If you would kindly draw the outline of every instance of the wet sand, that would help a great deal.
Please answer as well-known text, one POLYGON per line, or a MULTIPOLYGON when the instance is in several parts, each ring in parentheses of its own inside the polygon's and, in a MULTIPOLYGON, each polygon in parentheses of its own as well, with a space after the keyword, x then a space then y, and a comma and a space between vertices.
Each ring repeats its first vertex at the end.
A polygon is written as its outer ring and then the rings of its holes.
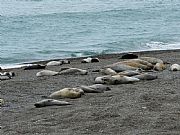
MULTIPOLYGON (((1 113, 0 134, 5 135, 78 135, 82 134, 123 135, 180 135, 180 72, 173 72, 169 71, 169 64, 167 69, 161 72, 152 73, 158 75, 158 79, 150 81, 142 81, 132 84, 110 85, 111 90, 104 93, 90 94, 86 94, 80 98, 76 99, 64 99, 74 105, 66 106, 56 106, 40 108, 35 108, 34 103, 41 100, 42 96, 46 96, 53 92, 66 87, 75 87, 81 85, 90 85, 94 84, 94 78, 102 74, 91 71, 98 69, 104 66, 116 62, 121 61, 122 54, 110 54, 108 55, 102 55, 97 57, 101 59, 99 63, 82 63, 80 62, 82 58, 70 59, 71 63, 70 65, 65 65, 53 67, 46 67, 51 70, 59 71, 61 67, 75 67, 88 70, 89 71, 88 75, 62 75, 46 77, 36 77, 36 73, 41 70, 23 70, 22 68, 16 69, 11 69, 17 74, 13 79, 0 82, 0 98, 5 99, 5 105, 1 109, 1 113)), ((167 51, 135 52, 140 56, 151 56, 156 57, 168 62, 180 64, 180 50, 171 50, 167 51)))

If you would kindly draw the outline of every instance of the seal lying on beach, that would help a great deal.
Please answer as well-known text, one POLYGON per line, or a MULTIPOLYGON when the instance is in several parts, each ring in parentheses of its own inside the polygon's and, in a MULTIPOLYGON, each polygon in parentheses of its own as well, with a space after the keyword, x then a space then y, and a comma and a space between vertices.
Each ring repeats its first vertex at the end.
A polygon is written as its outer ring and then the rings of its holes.
POLYGON ((38 77, 47 76, 53 76, 58 75, 59 72, 48 70, 43 70, 39 72, 35 75, 38 77))
POLYGON ((134 59, 138 58, 138 55, 131 53, 127 53, 123 55, 122 55, 121 59, 134 59))
POLYGON ((78 88, 64 88, 60 90, 53 93, 49 96, 47 97, 50 98, 56 99, 63 98, 72 98, 72 99, 76 98, 80 98, 82 94, 83 96, 84 92, 82 89, 78 88))
POLYGON ((140 68, 144 70, 151 70, 153 66, 149 66, 141 63, 138 61, 128 60, 130 61, 124 61, 120 63, 123 64, 136 68, 140 68))
POLYGON ((166 69, 166 65, 163 63, 156 63, 153 69, 157 71, 162 71, 166 69))
POLYGON ((117 74, 119 75, 130 76, 128 77, 141 74, 141 71, 135 70, 128 70, 120 72, 117 74))
POLYGON ((86 70, 81 69, 77 68, 66 68, 62 70, 61 68, 61 71, 59 73, 60 75, 73 74, 79 75, 77 74, 82 75, 87 75, 88 71, 86 70))
POLYGON ((62 61, 51 61, 47 63, 46 66, 59 66, 63 64, 62 61))
POLYGON ((24 67, 24 70, 28 70, 41 69, 45 69, 46 66, 41 64, 32 64, 34 65, 29 65, 24 67))
POLYGON ((104 69, 100 69, 100 71, 102 74, 109 75, 116 75, 118 73, 113 70, 114 69, 108 68, 102 68, 104 69))
POLYGON ((154 65, 157 63, 164 63, 163 60, 157 58, 151 57, 141 57, 138 59, 141 59, 150 63, 154 65))
POLYGON ((102 84, 96 84, 94 85, 89 86, 81 85, 80 88, 86 93, 104 93, 102 92, 107 91, 111 90, 109 87, 102 84))
POLYGON ((180 71, 180 65, 178 64, 174 64, 170 66, 170 70, 173 71, 180 71))
POLYGON ((99 62, 99 59, 97 58, 93 58, 89 57, 87 58, 82 60, 81 63, 88 63, 99 62))
POLYGON ((54 99, 45 99, 43 100, 42 100, 38 102, 37 102, 33 105, 38 108, 42 107, 51 106, 62 106, 71 105, 69 102, 56 100, 54 99))
POLYGON ((153 80, 158 78, 157 75, 153 75, 145 73, 142 74, 133 76, 133 77, 138 79, 141 80, 153 80))
POLYGON ((107 84, 111 85, 120 84, 124 84, 131 83, 139 81, 140 80, 134 77, 131 77, 119 75, 109 76, 111 75, 107 76, 104 76, 95 78, 95 83, 98 84, 107 84))
POLYGON ((0 71, 0 80, 8 80, 15 76, 15 73, 13 72, 5 72, 1 73, 0 71))

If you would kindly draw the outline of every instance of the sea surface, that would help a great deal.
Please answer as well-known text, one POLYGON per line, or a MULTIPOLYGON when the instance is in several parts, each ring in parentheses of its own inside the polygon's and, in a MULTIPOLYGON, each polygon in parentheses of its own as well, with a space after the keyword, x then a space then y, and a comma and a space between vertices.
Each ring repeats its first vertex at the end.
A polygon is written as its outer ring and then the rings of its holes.
POLYGON ((60 58, 87 56, 112 53, 133 51, 152 50, 180 49, 180 0, 0 0, 0 66, 4 67, 8 66, 12 66, 26 62, 29 62, 49 59, 60 58))

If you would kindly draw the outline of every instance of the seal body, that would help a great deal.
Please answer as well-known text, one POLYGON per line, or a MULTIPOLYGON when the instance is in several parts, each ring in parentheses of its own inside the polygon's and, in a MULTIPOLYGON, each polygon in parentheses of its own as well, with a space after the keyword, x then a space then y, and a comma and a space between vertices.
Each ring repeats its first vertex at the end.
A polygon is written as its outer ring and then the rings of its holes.
POLYGON ((60 75, 69 74, 74 74, 87 75, 88 71, 87 73, 87 70, 84 70, 76 68, 69 68, 65 69, 59 72, 60 75))
POLYGON ((125 54, 120 58, 123 59, 134 59, 138 58, 138 55, 131 53, 127 53, 125 54))
POLYGON ((37 102, 33 105, 38 108, 42 107, 51 106, 60 106, 71 105, 69 102, 56 100, 54 99, 45 99, 43 100, 42 100, 38 102, 37 102))
POLYGON ((81 63, 88 63, 99 62, 99 59, 97 58, 93 58, 89 57, 87 58, 82 60, 81 63))
POLYGON ((118 75, 130 76, 139 75, 141 73, 139 71, 135 70, 128 70, 120 72, 119 71, 118 75))
POLYGON ((153 75, 145 73, 143 74, 139 74, 141 75, 132 76, 135 78, 137 78, 141 80, 153 80, 158 78, 157 75, 153 75))
POLYGON ((119 62, 109 65, 105 66, 105 68, 110 68, 116 72, 121 72, 127 70, 134 70, 139 69, 137 67, 133 67, 125 64, 121 62, 119 62))
POLYGON ((46 64, 48 66, 59 66, 63 64, 62 61, 51 61, 46 64))
POLYGON ((98 77, 95 79, 95 83, 98 84, 111 84, 109 85, 124 84, 131 83, 139 81, 139 79, 137 78, 125 76, 119 75, 109 76, 111 75, 107 76, 98 77))
POLYGON ((180 71, 180 65, 178 64, 174 64, 170 66, 170 70, 173 71, 180 71))
POLYGON ((102 84, 97 84, 89 86, 85 86, 83 85, 79 87, 86 93, 104 93, 102 92, 111 90, 109 87, 102 84))
POLYGON ((62 89, 53 93, 48 97, 51 98, 55 99, 64 98, 72 98, 72 99, 76 98, 80 98, 82 94, 82 92, 83 90, 79 88, 65 88, 63 89, 62 89))
POLYGON ((25 65, 24 70, 28 70, 39 69, 45 69, 46 66, 41 64, 34 64, 32 65, 26 66, 25 65))
POLYGON ((47 76, 51 76, 58 75, 58 72, 49 70, 43 70, 39 72, 35 75, 38 77, 47 76))
POLYGON ((145 60, 146 61, 154 65, 157 63, 164 63, 163 60, 157 58, 151 57, 140 57, 139 59, 145 60))
POLYGON ((100 69, 100 71, 102 74, 109 75, 116 75, 118 73, 116 72, 110 68, 103 68, 105 69, 100 69))
POLYGON ((166 67, 164 63, 156 63, 154 67, 154 70, 158 71, 162 71, 166 69, 166 67))

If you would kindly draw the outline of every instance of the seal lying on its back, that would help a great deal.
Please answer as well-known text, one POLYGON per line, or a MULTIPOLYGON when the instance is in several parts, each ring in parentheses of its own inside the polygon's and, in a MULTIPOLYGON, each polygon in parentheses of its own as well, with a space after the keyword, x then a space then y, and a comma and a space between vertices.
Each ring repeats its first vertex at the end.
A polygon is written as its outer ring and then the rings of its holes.
POLYGON ((102 92, 111 90, 109 87, 102 84, 97 84, 89 86, 85 86, 83 85, 79 87, 86 93, 104 93, 102 92))
POLYGON ((42 100, 38 102, 37 102, 33 105, 38 108, 48 106, 60 106, 71 105, 69 102, 56 100, 54 99, 46 99, 42 100))
POLYGON ((173 64, 172 66, 171 64, 170 70, 173 71, 180 71, 180 65, 178 64, 173 64))
POLYGON ((139 79, 132 77, 124 76, 120 75, 116 75, 112 76, 108 75, 110 76, 106 76, 98 77, 95 79, 95 83, 98 84, 108 84, 112 85, 119 84, 124 84, 131 83, 139 81, 139 79))
POLYGON ((72 99, 76 98, 80 98, 82 94, 83 96, 84 92, 82 89, 78 88, 65 88, 63 89, 62 89, 53 93, 48 97, 51 98, 55 99, 64 98, 72 98, 72 99))
POLYGON ((48 70, 43 70, 39 72, 35 75, 38 77, 47 76, 51 76, 58 75, 59 72, 48 70))
POLYGON ((87 75, 88 71, 87 73, 87 70, 84 70, 76 68, 67 68, 62 70, 58 73, 61 75, 70 74, 74 74, 87 75))
POLYGON ((28 70, 39 69, 45 69, 46 66, 41 64, 34 64, 32 65, 26 66, 25 65, 24 70, 28 70))

